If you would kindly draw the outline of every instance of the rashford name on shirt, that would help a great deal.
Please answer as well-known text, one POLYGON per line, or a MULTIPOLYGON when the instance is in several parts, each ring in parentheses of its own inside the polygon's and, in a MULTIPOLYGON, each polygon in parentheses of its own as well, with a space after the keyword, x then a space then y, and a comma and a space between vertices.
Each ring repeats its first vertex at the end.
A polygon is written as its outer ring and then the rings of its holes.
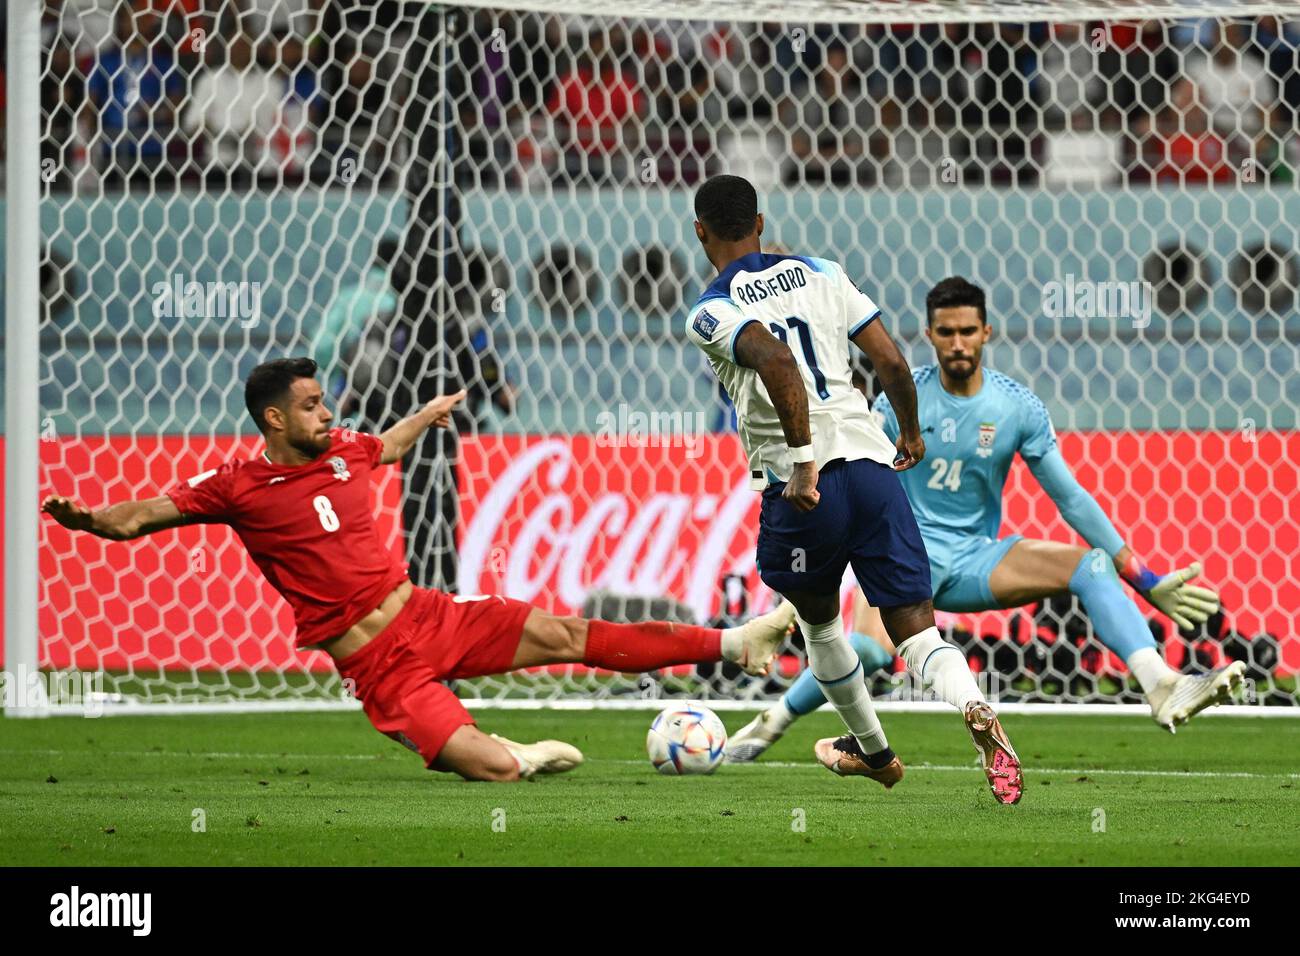
POLYGON ((802 268, 792 267, 781 271, 769 278, 750 281, 733 287, 732 292, 734 298, 745 304, 751 305, 763 299, 806 286, 807 280, 806 272, 802 268))

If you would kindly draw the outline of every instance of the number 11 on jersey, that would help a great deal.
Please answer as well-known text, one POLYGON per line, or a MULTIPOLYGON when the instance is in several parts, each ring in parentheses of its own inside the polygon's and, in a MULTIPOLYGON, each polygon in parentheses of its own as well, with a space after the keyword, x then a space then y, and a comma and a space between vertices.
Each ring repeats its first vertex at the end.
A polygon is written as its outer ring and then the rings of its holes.
MULTIPOLYGON (((825 377, 818 365, 811 334, 808 323, 796 316, 787 316, 784 321, 797 332, 805 363, 811 371, 818 396, 823 400, 829 398, 825 377)), ((784 343, 789 345, 787 330, 774 321, 770 326, 771 331, 784 343)))

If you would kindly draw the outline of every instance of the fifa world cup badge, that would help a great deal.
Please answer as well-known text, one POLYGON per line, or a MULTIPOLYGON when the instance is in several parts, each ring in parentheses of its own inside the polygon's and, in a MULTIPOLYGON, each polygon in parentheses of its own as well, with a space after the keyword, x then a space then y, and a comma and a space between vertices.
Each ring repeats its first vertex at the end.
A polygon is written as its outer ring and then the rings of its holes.
POLYGON ((987 458, 992 455, 996 432, 996 427, 993 423, 985 422, 980 424, 979 428, 978 445, 976 452, 979 457, 987 458))
POLYGON ((344 459, 338 456, 334 456, 329 459, 329 463, 334 469, 334 478, 346 481, 351 477, 344 459))

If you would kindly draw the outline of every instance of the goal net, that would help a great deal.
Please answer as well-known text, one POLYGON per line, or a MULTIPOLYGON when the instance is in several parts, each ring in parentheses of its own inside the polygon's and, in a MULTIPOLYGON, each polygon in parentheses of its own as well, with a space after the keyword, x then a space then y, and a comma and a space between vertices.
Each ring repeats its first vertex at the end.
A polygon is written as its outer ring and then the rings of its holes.
MULTIPOLYGON (((417 585, 522 598, 554 612, 725 623, 765 609, 772 600, 753 566, 759 497, 749 490, 730 405, 684 334, 684 313, 712 276, 691 232, 693 188, 718 171, 745 175, 759 187, 766 249, 834 258, 875 300, 913 367, 934 361, 923 332, 925 291, 943 277, 962 274, 986 289, 993 332, 986 364, 1028 385, 1048 406, 1065 458, 1138 554, 1159 571, 1201 560, 1224 612, 1190 633, 1141 604, 1171 665, 1187 671, 1246 660, 1249 703, 1294 707, 1300 538, 1300 190, 1300 6, 1284 3, 734 3, 507 3, 497 8, 299 0, 44 0, 39 26, 39 132, 8 138, 10 169, 39 151, 39 183, 8 179, 8 192, 40 189, 37 222, 10 222, 38 251, 39 314, 8 317, 10 360, 38 363, 38 420, 7 416, 7 443, 37 433, 40 494, 74 495, 92 507, 147 496, 262 445, 241 398, 247 372, 269 358, 312 355, 340 425, 378 433, 437 393, 469 389, 454 434, 430 434, 374 487, 379 526, 417 585), (39 334, 39 356, 14 357, 15 328, 39 334)), ((68 532, 43 517, 38 528, 38 606, 33 634, 8 634, 8 657, 52 674, 96 674, 95 701, 113 707, 350 707, 326 656, 294 652, 292 616, 225 526, 188 527, 123 543, 68 532)), ((1033 607, 940 619, 1000 701, 1137 704, 1129 677, 1069 596, 1033 607)), ((673 696, 747 701, 779 695, 804 663, 796 638, 770 680, 694 666, 638 677, 564 666, 461 683, 462 697, 515 705, 673 696)), ((1020 463, 1010 476, 1002 534, 1080 541, 1020 463)), ((888 672, 876 678, 878 697, 911 693, 888 672)))

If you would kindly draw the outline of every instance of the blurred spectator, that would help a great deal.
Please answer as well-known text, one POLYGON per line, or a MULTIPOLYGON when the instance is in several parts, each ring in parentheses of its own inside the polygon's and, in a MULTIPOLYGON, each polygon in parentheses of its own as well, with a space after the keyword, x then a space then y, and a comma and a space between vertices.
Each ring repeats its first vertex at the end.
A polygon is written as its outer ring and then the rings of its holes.
POLYGON ((479 185, 500 186, 499 170, 502 164, 508 162, 509 151, 508 136, 505 131, 504 95, 508 90, 507 73, 508 55, 504 35, 497 33, 492 11, 481 10, 472 13, 469 28, 459 34, 455 59, 460 73, 457 94, 453 96, 458 124, 465 150, 459 165, 457 184, 466 188, 479 185))
POLYGON ((1293 21, 1285 22, 1274 16, 1260 17, 1257 25, 1255 42, 1262 55, 1266 58, 1269 76, 1281 83, 1281 93, 1275 125, 1278 130, 1291 130, 1300 118, 1300 23, 1293 21))
POLYGON ((160 33, 165 36, 183 64, 197 61, 211 31, 208 26, 208 21, 202 0, 134 0, 134 6, 139 11, 149 11, 160 20, 160 33))
POLYGON ((53 191, 66 191, 85 162, 85 145, 80 136, 78 116, 86 97, 85 81, 76 61, 73 37, 69 36, 60 18, 58 7, 54 3, 43 10, 41 26, 42 48, 48 52, 47 71, 40 84, 41 104, 41 154, 42 176, 53 191))
POLYGON ((1045 136, 1043 159, 1045 185, 1053 187, 1101 186, 1117 180, 1121 172, 1121 143, 1117 136, 1105 127, 1102 116, 1106 85, 1099 73, 1098 51, 1081 23, 1051 24, 1048 36, 1042 44, 1036 81, 1040 86, 1044 102, 1043 121, 1045 136))
POLYGON ((1229 23, 1226 30, 1220 30, 1218 23, 1211 20, 1208 47, 1188 53, 1185 74, 1198 88, 1201 103, 1209 114, 1211 123, 1222 137, 1240 135, 1253 143, 1269 125, 1273 106, 1278 98, 1277 84, 1268 73, 1259 51, 1251 45, 1251 26, 1237 22, 1229 23))
POLYGON ((1136 131, 1142 139, 1142 160, 1134 178, 1164 184, 1189 185, 1232 182, 1237 171, 1228 157, 1228 143, 1212 129, 1206 110, 1201 106, 1194 83, 1185 77, 1176 81, 1170 91, 1169 104, 1158 113, 1154 122, 1143 137, 1142 122, 1136 131))
POLYGON ((704 62, 695 61, 688 68, 680 64, 671 64, 665 72, 663 85, 656 102, 658 132, 667 148, 652 149, 658 161, 658 175, 661 182, 672 184, 692 184, 709 176, 719 138, 727 133, 728 109, 724 98, 715 87, 712 72, 704 62))
POLYGON ((1106 128, 1130 128, 1140 120, 1149 126, 1157 112, 1166 104, 1170 83, 1182 72, 1182 58, 1178 50, 1169 43, 1165 25, 1158 21, 1147 21, 1137 26, 1126 24, 1103 24, 1103 48, 1098 55, 1099 69, 1106 82, 1102 121, 1106 128))
POLYGON ((316 30, 320 15, 317 8, 321 5, 313 0, 243 0, 247 12, 245 26, 251 36, 260 37, 270 34, 283 35, 287 33, 294 33, 300 36, 311 36, 316 30))
MULTIPOLYGON (((1276 17, 1084 24, 908 24, 874 25, 586 20, 576 34, 571 19, 552 14, 481 9, 459 13, 444 90, 454 109, 455 177, 461 188, 507 188, 552 182, 688 184, 716 170, 752 164, 755 177, 840 186, 935 181, 937 169, 962 169, 968 183, 1051 186, 1102 184, 1127 167, 1132 182, 1219 169, 1219 161, 1256 160, 1262 180, 1282 181, 1300 161, 1300 26, 1276 17), (1185 106, 1169 101, 1187 79, 1209 115, 1209 129, 1172 134, 1185 106)), ((197 148, 219 182, 300 181, 314 155, 322 184, 398 176, 405 162, 394 149, 399 115, 411 115, 409 47, 410 7, 394 0, 132 0, 114 9, 111 36, 90 52, 107 25, 104 0, 45 0, 43 12, 47 73, 41 92, 45 128, 41 159, 53 161, 56 190, 74 182, 82 133, 90 161, 111 185, 137 179, 159 189, 174 181, 187 149, 197 148), (176 136, 179 117, 190 136, 176 136)))
MULTIPOLYGON (((777 105, 780 124, 789 137, 791 159, 782 178, 788 183, 837 185, 869 185, 875 181, 878 158, 872 156, 871 135, 877 124, 875 110, 861 82, 861 73, 851 66, 847 49, 841 42, 832 42, 824 51, 821 64, 814 73, 812 83, 799 94, 786 97, 777 105)), ((880 139, 876 143, 876 153, 884 154, 880 139)))
POLYGON ((611 179, 624 182, 629 176, 627 157, 639 147, 639 121, 646 114, 647 98, 623 70, 616 55, 607 45, 604 31, 598 27, 588 31, 585 47, 577 53, 573 68, 562 76, 547 100, 546 106, 563 152, 566 174, 585 183, 611 179))
POLYGON ((97 50, 106 47, 112 42, 115 35, 117 19, 120 10, 104 0, 47 0, 44 13, 57 15, 66 33, 78 39, 79 53, 97 50))
POLYGON ((901 123, 908 110, 918 103, 940 100, 951 91, 945 88, 945 80, 954 76, 959 54, 953 43, 943 42, 949 38, 948 25, 928 24, 891 24, 872 28, 871 34, 874 51, 874 66, 869 75, 868 84, 873 98, 882 102, 882 117, 889 126, 901 123))
POLYGON ((711 23, 712 29, 698 39, 697 55, 711 70, 716 89, 726 102, 728 114, 736 118, 764 118, 771 115, 764 96, 763 45, 755 40, 755 32, 750 23, 711 23))
POLYGON ((453 293, 454 309, 464 320, 468 334, 468 348, 462 349, 456 356, 459 378, 466 386, 468 393, 465 405, 466 415, 480 423, 490 407, 505 415, 511 414, 515 409, 516 392, 506 376, 504 363, 493 347, 489 323, 495 297, 494 282, 489 264, 483 256, 458 252, 456 270, 465 280, 456 284, 453 293))
POLYGON ((1274 105, 1271 128, 1257 141, 1253 158, 1258 165, 1260 174, 1257 180, 1276 184, 1296 182, 1296 171, 1300 166, 1300 41, 1300 23, 1285 23, 1276 17, 1261 17, 1256 32, 1256 45, 1266 59, 1269 77, 1280 85, 1281 95, 1274 105))
POLYGON ((174 181, 174 171, 169 154, 174 147, 185 145, 175 140, 176 112, 186 85, 169 44, 161 34, 160 18, 149 12, 135 13, 127 2, 117 8, 113 40, 97 52, 87 84, 88 106, 97 112, 99 132, 93 158, 107 188, 133 183, 153 188, 174 181))
POLYGON ((1050 25, 1049 34, 1041 48, 1036 79, 1041 86, 1041 94, 1044 102, 1043 121, 1049 129, 1093 127, 1098 107, 1104 97, 1106 84, 1098 72, 1098 56, 1082 23, 1059 23, 1050 25))
POLYGON ((199 73, 183 117, 184 128, 191 134, 202 133, 211 148, 206 173, 215 184, 226 182, 235 187, 247 187, 258 173, 273 174, 276 169, 269 150, 270 139, 277 130, 280 108, 286 97, 287 84, 283 76, 266 68, 256 57, 253 44, 243 33, 235 35, 223 51, 215 42, 208 47, 209 65, 199 73))
POLYGON ((389 271, 397 260, 400 247, 397 237, 388 236, 380 241, 375 257, 364 276, 356 283, 343 288, 327 309, 311 342, 310 353, 321 370, 327 394, 334 399, 341 399, 346 389, 349 368, 354 367, 362 337, 367 331, 390 325, 396 313, 398 302, 389 278, 389 271))
POLYGON ((276 126, 270 141, 271 154, 274 162, 289 178, 296 181, 303 175, 310 161, 315 141, 315 132, 320 123, 324 105, 315 69, 306 58, 304 44, 300 37, 288 31, 281 31, 264 47, 268 66, 278 77, 284 91, 278 106, 276 126))
POLYGON ((1031 154, 1038 109, 1030 79, 1037 71, 1037 51, 1030 42, 1023 25, 1003 23, 978 27, 979 55, 972 97, 963 111, 963 123, 974 136, 974 162, 966 167, 966 180, 994 184, 1031 185, 1037 174, 1037 167, 1031 154))
POLYGON ((333 44, 342 72, 339 87, 330 99, 329 116, 322 134, 326 150, 331 158, 331 177, 344 183, 378 178, 396 172, 389 168, 390 140, 394 132, 396 119, 388 77, 378 71, 378 60, 383 51, 375 41, 359 42, 349 39, 333 44))

